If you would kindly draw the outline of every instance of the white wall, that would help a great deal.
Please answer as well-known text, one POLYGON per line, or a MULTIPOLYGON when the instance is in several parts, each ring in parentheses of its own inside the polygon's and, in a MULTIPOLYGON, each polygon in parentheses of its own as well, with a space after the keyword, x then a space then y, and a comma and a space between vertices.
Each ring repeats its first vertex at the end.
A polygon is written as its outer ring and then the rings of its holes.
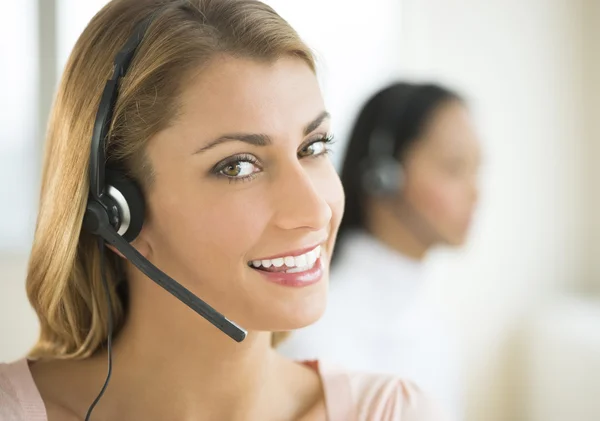
POLYGON ((38 334, 38 324, 37 319, 27 300, 25 292, 25 281, 27 258, 24 253, 8 253, 0 255, 0 269, 2 276, 0 283, 0 362, 11 361, 22 357, 34 344, 38 334))
POLYGON ((523 408, 527 421, 561 421, 565 420, 592 421, 600 421, 600 375, 600 332, 600 299, 563 296, 545 308, 529 322, 528 330, 530 339, 525 349, 524 376, 528 387, 524 390, 527 402, 523 408))
POLYGON ((588 94, 586 98, 587 110, 587 122, 588 136, 591 148, 587 164, 589 179, 593 185, 589 192, 591 203, 591 212, 589 244, 589 256, 595 263, 590 270, 590 289, 600 293, 600 258, 593 258, 600 256, 600 212, 600 187, 597 183, 600 179, 600 167, 598 163, 600 156, 600 36, 600 2, 596 0, 587 0, 585 10, 586 24, 584 28, 585 40, 585 53, 588 60, 584 70, 584 80, 588 94))
POLYGON ((585 171, 590 144, 584 136, 583 35, 583 1, 549 0, 508 0, 500 1, 460 0, 404 0, 403 17, 404 65, 403 74, 419 78, 433 78, 448 82, 466 94, 475 113, 485 145, 485 160, 481 207, 471 243, 467 250, 454 256, 443 253, 436 257, 438 291, 450 317, 457 319, 467 346, 466 359, 469 377, 468 420, 519 420, 519 348, 514 345, 515 335, 525 316, 555 290, 583 286, 593 261, 586 252, 585 232, 590 216, 586 209, 592 185, 585 171))
POLYGON ((37 195, 34 188, 36 176, 34 170, 38 165, 35 155, 36 142, 38 134, 37 119, 37 93, 38 87, 37 68, 38 64, 37 53, 36 0, 23 0, 16 2, 6 2, 0 15, 0 53, 2 57, 2 66, 0 66, 0 81, 2 81, 2 95, 0 95, 0 180, 0 194, 2 204, 0 208, 0 252, 18 250, 23 252, 28 249, 35 217, 33 209, 37 195))
POLYGON ((30 345, 36 336, 36 322, 25 297, 24 286, 25 257, 31 241, 35 219, 36 188, 39 163, 38 88, 38 35, 36 21, 36 0, 3 3, 3 11, 0 15, 0 53, 3 58, 0 74, 2 93, 0 97, 0 182, 1 205, 0 210, 0 360, 17 356, 16 350, 21 350, 30 345))

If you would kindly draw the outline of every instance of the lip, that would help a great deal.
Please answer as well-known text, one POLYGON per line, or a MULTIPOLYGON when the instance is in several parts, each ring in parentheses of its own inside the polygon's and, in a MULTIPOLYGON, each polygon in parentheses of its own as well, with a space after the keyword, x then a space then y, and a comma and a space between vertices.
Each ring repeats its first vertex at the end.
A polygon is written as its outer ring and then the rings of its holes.
POLYGON ((300 249, 271 256, 267 257, 263 257, 250 260, 249 262, 260 260, 270 260, 274 259, 281 258, 288 256, 296 257, 304 254, 315 249, 316 247, 321 246, 325 243, 325 240, 311 246, 300 249))
POLYGON ((312 268, 302 272, 293 273, 277 272, 268 272, 253 268, 252 269, 266 278, 267 281, 284 286, 291 287, 306 287, 318 283, 323 277, 325 271, 324 266, 320 256, 312 268))

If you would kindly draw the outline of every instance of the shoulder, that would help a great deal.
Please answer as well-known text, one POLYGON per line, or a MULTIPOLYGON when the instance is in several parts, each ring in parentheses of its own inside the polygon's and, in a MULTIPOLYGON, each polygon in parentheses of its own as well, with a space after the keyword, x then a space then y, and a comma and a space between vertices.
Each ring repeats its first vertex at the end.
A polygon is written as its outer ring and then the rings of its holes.
POLYGON ((348 411, 352 412, 351 418, 358 421, 369 420, 394 421, 449 421, 449 419, 434 401, 427 396, 421 389, 412 382, 390 375, 364 373, 347 371, 333 366, 320 365, 320 367, 328 405, 333 410, 345 410, 348 418, 348 411))
POLYGON ((35 399, 35 394, 31 389, 32 384, 28 381, 30 377, 27 360, 20 360, 13 363, 7 364, 0 363, 0 421, 44 421, 46 418, 43 410, 43 406, 39 406, 40 402, 35 399))
MULTIPOLYGON (((35 377, 34 372, 39 372, 41 368, 55 365, 48 362, 37 362, 33 365, 28 359, 22 359, 15 362, 7 364, 0 363, 0 421, 40 421, 57 420, 68 421, 78 419, 47 395, 43 399, 38 386, 39 376, 35 377)), ((50 379, 50 385, 46 384, 46 389, 51 388, 56 389, 56 385, 61 384, 63 376, 58 375, 50 379)))
POLYGON ((410 381, 388 375, 360 374, 354 373, 349 376, 359 412, 358 420, 369 418, 394 421, 448 421, 447 417, 434 401, 427 396, 420 388, 410 381))
POLYGON ((7 373, 7 364, 0 363, 0 421, 17 420, 23 419, 19 401, 14 387, 7 373))

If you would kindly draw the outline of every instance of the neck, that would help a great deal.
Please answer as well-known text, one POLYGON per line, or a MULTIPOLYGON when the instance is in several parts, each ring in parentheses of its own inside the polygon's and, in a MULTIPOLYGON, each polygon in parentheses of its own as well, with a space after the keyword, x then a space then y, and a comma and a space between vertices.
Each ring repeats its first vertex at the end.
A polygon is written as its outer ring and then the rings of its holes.
POLYGON ((431 245, 430 242, 426 241, 423 235, 419 235, 417 227, 410 227, 392 208, 395 204, 372 201, 367 208, 367 230, 376 238, 388 247, 411 259, 418 261, 424 260, 431 245))
MULTIPOLYGON (((232 420, 269 419, 265 414, 273 414, 273 406, 284 411, 290 411, 289 402, 275 386, 284 367, 289 367, 289 362, 282 360, 270 347, 270 332, 250 332, 245 341, 238 344, 160 288, 146 285, 143 289, 132 291, 128 317, 113 346, 114 364, 109 399, 113 402, 112 408, 119 413, 119 419, 228 419, 232 420)), ((141 282, 152 283, 147 278, 141 282)))

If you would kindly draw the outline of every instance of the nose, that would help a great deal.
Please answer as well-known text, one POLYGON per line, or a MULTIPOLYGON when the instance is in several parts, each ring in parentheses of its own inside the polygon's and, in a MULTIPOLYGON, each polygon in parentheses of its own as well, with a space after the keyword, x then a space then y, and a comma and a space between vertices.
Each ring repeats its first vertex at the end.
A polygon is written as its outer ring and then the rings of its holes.
POLYGON ((318 173, 313 173, 316 169, 308 170, 299 163, 287 168, 284 176, 280 177, 279 181, 276 186, 275 205, 276 210, 275 219, 276 225, 280 228, 285 230, 300 229, 307 229, 313 231, 322 230, 330 223, 332 216, 332 210, 327 200, 326 183, 319 183, 318 173))

